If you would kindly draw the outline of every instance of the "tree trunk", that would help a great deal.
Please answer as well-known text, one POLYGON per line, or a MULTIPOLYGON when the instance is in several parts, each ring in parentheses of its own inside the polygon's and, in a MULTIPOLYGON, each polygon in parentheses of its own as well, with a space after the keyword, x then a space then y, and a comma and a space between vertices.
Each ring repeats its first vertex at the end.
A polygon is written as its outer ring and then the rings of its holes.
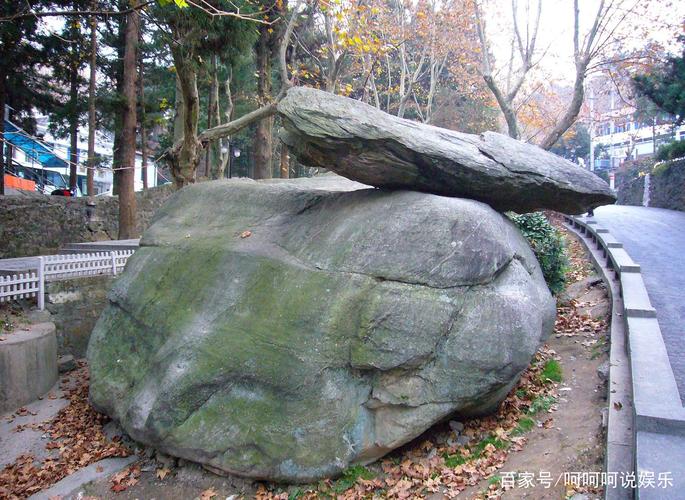
POLYGON ((582 107, 584 99, 584 83, 586 74, 587 62, 583 59, 579 59, 576 64, 576 74, 572 101, 564 115, 556 124, 552 131, 541 142, 540 147, 546 150, 551 149, 562 135, 573 125, 582 107))
POLYGON ((143 189, 148 190, 147 151, 147 137, 145 104, 144 89, 144 65, 142 55, 139 56, 139 88, 140 110, 140 131, 141 153, 141 173, 143 184, 143 189))
MULTIPOLYGON (((218 179, 223 178, 225 175, 226 168, 230 161, 231 156, 230 147, 230 136, 228 136, 219 140, 221 155, 217 166, 217 170, 214 177, 218 179)), ((230 123, 233 118, 232 114, 234 109, 231 89, 232 69, 229 67, 229 75, 224 84, 225 93, 227 101, 226 106, 224 111, 225 123, 230 123)), ((221 122, 220 117, 219 116, 218 123, 221 122)), ((220 112, 218 106, 216 111, 220 112)))
MULTIPOLYGON (((209 92, 207 128, 211 128, 220 124, 219 95, 219 88, 217 62, 217 57, 214 53, 211 57, 211 65, 210 74, 211 80, 209 92)), ((216 179, 220 165, 220 144, 221 140, 210 141, 206 148, 206 170, 205 175, 211 179, 216 179)))
POLYGON ((280 177, 285 179, 289 178, 289 153, 288 148, 285 143, 281 143, 280 154, 280 177))
POLYGON ((486 73, 483 78, 488 87, 495 97, 499 107, 503 114, 507 123, 508 133, 509 136, 515 139, 519 139, 520 137, 516 114, 511 104, 508 100, 502 93, 496 84, 492 76, 486 73))
MULTIPOLYGON (((121 183, 122 149, 122 136, 123 134, 122 113, 116 113, 114 119, 115 119, 112 162, 113 173, 112 195, 118 195, 121 183)), ((115 69, 115 75, 116 89, 118 94, 122 94, 124 81, 123 68, 122 62, 124 58, 125 50, 126 25, 128 16, 120 16, 118 20, 118 29, 116 42, 117 58, 115 69)))
POLYGON ((176 73, 175 92, 175 107, 173 127, 173 138, 174 144, 180 142, 183 137, 183 93, 180 81, 180 77, 176 73))
MULTIPOLYGON (((89 77, 89 100, 88 123, 88 143, 87 174, 87 196, 93 196, 94 194, 95 143, 96 115, 95 102, 97 51, 97 21, 95 16, 91 16, 90 22, 91 34, 90 74, 89 77)), ((97 2, 93 1, 92 10, 97 10, 97 2)))
MULTIPOLYGON (((137 237, 136 216, 135 179, 136 131, 136 118, 137 96, 136 88, 137 60, 136 54, 139 37, 140 16, 138 11, 134 10, 127 14, 123 68, 123 92, 125 103, 123 109, 122 152, 122 159, 121 182, 119 190, 119 239, 128 239, 137 237)), ((137 0, 132 0, 131 6, 136 7, 137 0)))
MULTIPOLYGON (((171 50, 178 78, 178 83, 182 97, 182 110, 180 117, 182 128, 182 139, 175 144, 167 158, 174 181, 177 188, 194 183, 196 179, 196 171, 199 160, 200 148, 198 137, 199 96, 197 86, 197 76, 194 68, 184 56, 181 48, 173 43, 171 50)), ((175 127, 175 137, 179 132, 175 127)))
POLYGON ((69 188, 74 191, 77 186, 78 139, 78 64, 76 60, 77 55, 75 46, 72 50, 72 62, 70 78, 70 100, 69 133, 70 137, 69 174, 69 188))
MULTIPOLYGON (((267 179, 272 178, 272 138, 273 116, 268 116, 258 121, 253 146, 255 164, 254 179, 267 179)), ((266 104, 271 98, 271 50, 269 46, 270 30, 270 25, 260 25, 259 31, 260 35, 257 43, 256 52, 258 78, 257 93, 260 105, 266 104)))

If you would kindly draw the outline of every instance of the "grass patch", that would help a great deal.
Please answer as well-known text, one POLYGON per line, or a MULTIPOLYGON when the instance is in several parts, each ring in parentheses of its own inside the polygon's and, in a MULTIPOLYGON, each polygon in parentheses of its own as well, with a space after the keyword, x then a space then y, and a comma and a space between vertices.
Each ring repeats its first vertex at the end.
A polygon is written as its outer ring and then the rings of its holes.
POLYGON ((488 480, 488 484, 490 485, 497 484, 501 483, 502 477, 498 475, 494 475, 488 480))
POLYGON ((500 450, 505 449, 508 445, 507 443, 494 436, 491 436, 480 441, 474 448, 472 452, 476 457, 480 457, 484 450, 487 445, 492 444, 496 449, 500 450))
POLYGON ((501 450, 508 447, 508 443, 494 436, 489 436, 481 441, 477 444, 469 449, 471 455, 467 456, 463 456, 459 452, 451 455, 443 455, 447 467, 453 468, 479 458, 481 458, 486 447, 491 443, 496 449, 501 450))
POLYGON ((444 456, 446 466, 452 468, 465 464, 467 462, 467 458, 458 453, 444 456))
POLYGON ((519 436, 525 434, 531 430, 532 430, 535 425, 535 423, 533 419, 529 417, 524 417, 519 420, 517 427, 511 432, 515 436, 519 436))
POLYGON ((540 377, 543 382, 549 381, 556 382, 562 382, 562 371, 561 366, 558 361, 554 360, 548 360, 545 364, 541 373, 540 377))
POLYGON ((532 401, 527 413, 530 415, 534 415, 540 412, 548 412, 551 408, 556 402, 556 398, 552 396, 541 396, 532 401))
POLYGON ((350 467, 343 472, 341 477, 333 484, 332 488, 335 493, 342 493, 352 487, 357 481, 360 478, 367 480, 373 479, 375 475, 372 471, 361 465, 357 465, 350 467))
POLYGON ((609 350, 607 348, 607 343, 606 338, 602 337, 598 339, 596 344, 592 347, 590 359, 593 360, 597 358, 609 350))

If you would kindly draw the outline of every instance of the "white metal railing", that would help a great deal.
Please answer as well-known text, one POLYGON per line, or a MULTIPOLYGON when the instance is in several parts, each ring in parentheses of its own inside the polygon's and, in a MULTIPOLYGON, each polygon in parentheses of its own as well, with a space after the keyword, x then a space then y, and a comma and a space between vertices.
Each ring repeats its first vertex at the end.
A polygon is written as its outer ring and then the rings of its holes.
POLYGON ((30 271, 0 277, 0 303, 11 300, 36 297, 39 309, 44 309, 44 302, 45 282, 102 275, 116 275, 122 271, 129 257, 133 254, 135 250, 115 250, 117 251, 39 256, 36 271, 30 271))
POLYGON ((44 309, 44 282, 41 275, 39 278, 40 271, 34 272, 21 273, 14 275, 4 276, 0 276, 0 302, 4 302, 15 299, 19 299, 37 297, 38 305, 39 309, 44 309))

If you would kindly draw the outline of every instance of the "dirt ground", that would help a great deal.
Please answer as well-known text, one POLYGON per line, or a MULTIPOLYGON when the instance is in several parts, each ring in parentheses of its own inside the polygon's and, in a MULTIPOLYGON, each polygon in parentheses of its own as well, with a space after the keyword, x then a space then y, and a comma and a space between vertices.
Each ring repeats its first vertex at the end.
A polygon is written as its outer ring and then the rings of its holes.
MULTIPOLYGON (((521 498, 544 499, 561 499, 571 497, 578 491, 585 491, 589 498, 604 498, 601 490, 592 491, 563 484, 569 480, 573 481, 573 472, 602 472, 604 468, 604 455, 606 438, 602 414, 607 405, 606 383, 598 375, 598 368, 608 360, 608 326, 609 300, 605 285, 593 277, 586 250, 573 234, 563 230, 571 260, 572 277, 579 286, 574 287, 572 282, 567 285, 567 292, 571 292, 571 308, 581 315, 591 313, 596 316, 592 319, 605 321, 595 332, 580 329, 572 333, 555 333, 546 344, 556 353, 562 369, 563 377, 558 389, 559 397, 556 410, 552 413, 554 421, 549 428, 537 426, 527 435, 528 439, 524 448, 516 453, 512 453, 498 475, 507 478, 505 472, 523 473, 515 476, 514 487, 505 491, 497 487, 490 492, 494 498, 515 499, 521 498), (588 282, 593 284, 588 288, 581 286, 588 282), (548 486, 548 478, 552 478, 552 485, 548 486)), ((487 480, 479 483, 480 495, 472 490, 465 491, 466 497, 488 497, 482 492, 489 487, 487 480)))
MULTIPOLYGON (((195 465, 128 444, 131 451, 139 453, 141 458, 135 465, 109 478, 85 486, 82 498, 163 499, 304 498, 504 498, 565 499, 582 492, 589 498, 601 498, 602 492, 568 484, 571 473, 603 471, 605 437, 601 414, 606 406, 606 385, 598 376, 598 369, 607 359, 607 324, 608 298, 601 282, 592 278, 591 267, 580 243, 567 233, 571 264, 571 285, 559 306, 556 330, 495 416, 463 422, 444 422, 377 463, 366 467, 353 468, 341 478, 302 486, 289 486, 256 482, 235 477, 218 476, 195 465), (548 368, 555 363, 561 372, 546 379, 548 368)), ((103 420, 103 432, 111 439, 117 432, 103 420)))

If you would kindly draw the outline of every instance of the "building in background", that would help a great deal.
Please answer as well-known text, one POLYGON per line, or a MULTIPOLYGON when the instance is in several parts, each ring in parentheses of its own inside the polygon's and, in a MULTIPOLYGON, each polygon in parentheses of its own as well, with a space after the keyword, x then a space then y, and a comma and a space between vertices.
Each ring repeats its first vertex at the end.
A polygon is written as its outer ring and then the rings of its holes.
MULTIPOLYGON (((48 195, 55 189, 68 187, 69 171, 70 143, 69 138, 57 138, 50 134, 47 117, 39 117, 36 121, 36 135, 29 134, 7 119, 5 120, 4 135, 7 140, 3 142, 5 155, 9 145, 11 151, 12 165, 7 168, 18 178, 30 179, 36 183, 36 189, 48 195)), ((97 167, 94 173, 94 195, 112 195, 113 181, 112 159, 113 145, 111 138, 105 133, 96 133, 95 150, 97 167)), ((78 195, 88 194, 86 189, 88 148, 87 143, 87 129, 79 129, 79 136, 77 156, 78 195)), ((153 159, 147 158, 147 186, 152 187, 168 182, 158 170, 153 159)), ((137 151, 135 163, 135 191, 143 190, 142 154, 137 151)))
POLYGON ((618 89, 616 83, 605 77, 598 77, 589 82, 588 95, 590 108, 591 158, 591 169, 599 173, 606 172, 610 174, 620 169, 626 161, 640 160, 653 156, 660 146, 678 140, 685 140, 685 125, 676 126, 674 117, 651 108, 645 102, 644 109, 639 109, 640 104, 628 102, 626 94, 630 92, 629 88, 623 93, 618 89))

